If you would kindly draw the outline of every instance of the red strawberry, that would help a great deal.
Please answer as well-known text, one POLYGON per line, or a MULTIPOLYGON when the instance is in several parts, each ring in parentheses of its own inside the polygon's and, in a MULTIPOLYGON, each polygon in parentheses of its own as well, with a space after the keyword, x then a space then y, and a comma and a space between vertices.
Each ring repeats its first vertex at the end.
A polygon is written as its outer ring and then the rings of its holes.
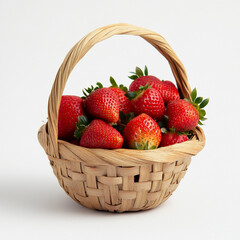
POLYGON ((77 129, 75 132, 75 138, 79 138, 81 135, 80 146, 91 148, 101 148, 112 149, 121 148, 123 144, 123 138, 121 134, 115 129, 114 128, 103 121, 98 119, 93 120, 88 126, 88 121, 86 117, 85 116, 81 116, 77 125, 77 129))
POLYGON ((167 103, 170 101, 174 100, 179 99, 179 94, 177 89, 173 83, 169 81, 162 81, 155 77, 150 75, 148 75, 148 70, 146 66, 145 65, 145 70, 143 74, 143 72, 140 68, 136 67, 136 71, 133 76, 128 77, 134 80, 130 85, 129 90, 130 91, 136 91, 138 90, 140 86, 144 86, 148 83, 154 88, 158 90, 162 97, 165 103, 167 103), (145 72, 145 77, 144 75, 145 72))
POLYGON ((149 87, 147 82, 146 86, 141 86, 137 92, 129 92, 125 95, 128 96, 131 100, 132 110, 136 116, 142 113, 145 113, 151 117, 157 120, 161 119, 163 116, 165 111, 165 107, 164 102, 161 95, 156 89, 149 87))
POLYGON ((172 145, 178 143, 185 142, 183 141, 188 141, 188 139, 187 135, 183 134, 179 135, 181 134, 174 133, 172 132, 162 133, 161 147, 172 145))
POLYGON ((191 94, 191 100, 181 99, 172 101, 167 105, 167 109, 166 114, 168 116, 169 120, 168 124, 168 128, 174 128, 176 132, 177 131, 180 132, 193 130, 198 124, 202 125, 201 120, 205 120, 204 116, 205 116, 206 112, 201 108, 204 108, 208 103, 209 99, 205 99, 204 101, 202 97, 200 97, 196 98, 197 94, 197 93, 196 89, 194 89, 191 94))
POLYGON ((161 131, 157 123, 151 117, 144 113, 132 119, 126 126, 123 133, 124 139, 126 143, 129 148, 146 150, 149 149, 153 149, 158 147, 160 143, 161 139, 161 131))
POLYGON ((167 104, 168 103, 171 101, 179 99, 180 97, 179 98, 179 93, 176 87, 171 81, 166 81, 168 80, 164 81, 164 79, 158 86, 158 90, 161 94, 165 103, 167 104))
POLYGON ((125 95, 125 94, 128 90, 127 88, 122 85, 120 85, 118 86, 114 79, 111 77, 110 76, 110 81, 112 85, 111 85, 110 89, 117 95, 119 100, 120 106, 119 110, 126 114, 130 113, 131 111, 131 105, 130 101, 125 95))
POLYGON ((119 100, 120 106, 119 110, 125 113, 126 114, 130 113, 131 111, 131 105, 130 101, 125 95, 126 92, 125 92, 122 90, 118 88, 116 88, 110 87, 111 90, 117 95, 119 100))
POLYGON ((129 87, 129 91, 134 92, 132 91, 136 91, 138 90, 140 86, 145 86, 148 82, 152 87, 153 88, 154 88, 158 90, 159 86, 160 85, 162 84, 161 80, 160 80, 157 78, 153 76, 149 75, 147 76, 142 76, 137 78, 131 83, 129 87))
POLYGON ((78 121, 78 117, 85 114, 83 108, 83 104, 84 100, 77 96, 64 95, 66 96, 62 96, 60 105, 59 109, 58 124, 58 135, 59 139, 68 140, 72 139, 74 134, 74 132, 76 129, 76 124, 78 121))
POLYGON ((198 123, 199 117, 198 111, 195 109, 193 105, 184 99, 178 99, 180 100, 175 100, 171 102, 167 105, 167 109, 166 114, 168 116, 169 120, 168 125, 168 129, 173 128, 177 131, 188 131, 192 130, 196 127, 198 123))
POLYGON ((87 113, 94 118, 97 118, 102 119, 109 123, 115 123, 118 121, 119 117, 119 108, 120 106, 118 98, 114 92, 111 89, 107 88, 100 88, 90 93, 90 94, 86 99, 85 105, 87 113))

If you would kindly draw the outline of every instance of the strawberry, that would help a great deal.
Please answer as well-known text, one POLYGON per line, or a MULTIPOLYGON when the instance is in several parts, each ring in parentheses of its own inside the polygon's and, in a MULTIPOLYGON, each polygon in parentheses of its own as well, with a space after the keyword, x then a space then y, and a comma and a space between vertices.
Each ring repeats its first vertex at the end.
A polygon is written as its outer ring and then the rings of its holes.
POLYGON ((133 92, 129 92, 125 95, 130 99, 133 99, 131 100, 132 110, 136 116, 142 113, 145 113, 151 117, 157 120, 161 119, 163 116, 165 111, 165 107, 164 102, 161 95, 156 89, 149 87, 147 82, 146 86, 140 86, 138 91, 133 92))
POLYGON ((111 85, 110 89, 116 94, 119 100, 120 107, 119 110, 126 114, 130 113, 131 111, 131 105, 130 101, 125 95, 125 94, 128 90, 127 87, 123 86, 122 84, 118 86, 115 80, 111 77, 110 76, 110 81, 111 85))
POLYGON ((204 101, 202 97, 197 97, 197 91, 198 90, 194 89, 191 94, 191 99, 187 100, 188 99, 182 99, 171 101, 169 104, 168 102, 166 114, 167 115, 169 120, 168 124, 168 128, 174 128, 177 132, 188 131, 193 130, 198 124, 202 125, 201 121, 207 119, 205 118, 206 112, 202 109, 208 104, 209 100, 210 99, 205 99, 204 101))
POLYGON ((161 139, 161 131, 157 123, 151 117, 144 113, 142 113, 142 114, 132 119, 126 126, 123 132, 123 136, 127 146, 134 149, 145 150, 157 148, 159 146, 161 139))
POLYGON ((91 148, 101 148, 112 149, 121 148, 123 144, 123 138, 121 134, 115 129, 114 128, 103 121, 99 119, 94 119, 89 125, 87 119, 85 116, 81 116, 77 125, 77 129, 74 135, 77 139, 81 136, 80 142, 80 146, 91 148))
POLYGON ((119 106, 120 108, 119 100, 117 96, 111 89, 107 88, 100 88, 95 90, 89 94, 86 99, 85 106, 87 112, 91 117, 100 119, 104 120, 109 123, 115 123, 118 121, 119 117, 119 106))
POLYGON ((146 66, 145 67, 144 74, 143 71, 138 67, 136 67, 136 72, 130 72, 134 74, 134 75, 128 77, 133 80, 135 80, 130 84, 129 89, 129 91, 133 92, 134 91, 138 91, 139 87, 141 86, 145 86, 147 83, 153 87, 151 88, 154 88, 158 90, 158 85, 162 84, 161 83, 161 80, 154 76, 148 75, 148 70, 146 66))
POLYGON ((187 135, 183 134, 179 134, 175 132, 168 132, 166 133, 162 133, 161 147, 172 145, 178 143, 185 142, 183 141, 188 141, 188 139, 187 135))
POLYGON ((143 71, 138 67, 136 67, 136 72, 131 72, 135 75, 129 76, 130 79, 135 80, 130 84, 129 89, 129 91, 136 91, 138 90, 140 86, 145 86, 147 83, 153 87, 151 88, 154 88, 158 90, 161 95, 163 99, 166 104, 170 101, 174 100, 179 99, 179 94, 177 89, 174 84, 170 81, 166 81, 162 80, 162 81, 155 77, 150 75, 148 75, 148 70, 146 66, 145 67, 144 74, 143 71))
POLYGON ((170 81, 166 80, 162 80, 161 82, 162 83, 158 85, 158 90, 161 94, 163 98, 165 104, 169 103, 171 101, 176 100, 180 98, 179 93, 175 85, 170 81))
POLYGON ((85 114, 84 111, 83 106, 84 100, 77 96, 64 95, 66 96, 62 96, 60 105, 59 109, 58 124, 58 135, 59 139, 68 140, 72 139, 74 134, 74 132, 76 129, 76 124, 78 121, 78 117, 85 114))
POLYGON ((169 129, 175 127, 173 128, 177 131, 188 131, 192 130, 196 127, 198 123, 199 117, 198 111, 195 109, 193 105, 184 99, 178 99, 180 100, 175 100, 171 102, 167 105, 167 109, 166 114, 167 115, 169 119, 168 126, 169 129))

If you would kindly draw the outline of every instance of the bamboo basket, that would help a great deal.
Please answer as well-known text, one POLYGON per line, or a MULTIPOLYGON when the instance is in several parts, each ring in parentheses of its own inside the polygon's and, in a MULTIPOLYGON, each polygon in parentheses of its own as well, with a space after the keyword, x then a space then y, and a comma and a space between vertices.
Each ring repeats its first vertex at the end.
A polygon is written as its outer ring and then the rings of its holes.
POLYGON ((181 97, 189 97, 191 90, 189 86, 185 69, 183 65, 165 39, 159 34, 144 28, 138 27, 132 25, 119 23, 99 28, 90 33, 80 40, 68 53, 59 69, 55 79, 49 99, 48 106, 48 122, 39 129, 38 136, 39 142, 45 151, 50 161, 51 165, 60 185, 70 197, 78 203, 88 208, 113 212, 120 212, 146 210, 151 209, 156 207, 168 199, 178 186, 181 180, 184 176, 191 161, 191 157, 197 154, 204 147, 205 141, 204 133, 200 127, 196 127, 194 131, 194 137, 189 141, 153 150, 143 150, 121 149, 110 150, 106 149, 92 149, 74 145, 70 143, 58 139, 58 111, 63 91, 68 78, 72 70, 79 61, 95 44, 112 36, 123 34, 139 36, 147 41, 161 53, 168 61, 177 84, 181 97))

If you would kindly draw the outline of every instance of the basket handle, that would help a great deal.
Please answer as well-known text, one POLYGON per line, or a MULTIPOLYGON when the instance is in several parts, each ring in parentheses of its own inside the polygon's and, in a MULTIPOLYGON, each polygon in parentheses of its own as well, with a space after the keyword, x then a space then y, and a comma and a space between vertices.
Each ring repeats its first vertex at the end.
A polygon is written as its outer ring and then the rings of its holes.
POLYGON ((57 73, 50 95, 48 103, 48 132, 49 136, 48 141, 48 154, 55 157, 59 157, 57 139, 58 141, 58 112, 63 91, 68 78, 71 72, 75 66, 84 56, 95 44, 108 38, 115 35, 125 34, 128 35, 140 36, 148 42, 158 50, 168 61, 180 92, 181 97, 189 98, 191 90, 188 81, 185 69, 183 65, 165 39, 159 34, 147 29, 123 23, 119 23, 99 28, 90 33, 80 40, 69 52, 65 58, 57 73))

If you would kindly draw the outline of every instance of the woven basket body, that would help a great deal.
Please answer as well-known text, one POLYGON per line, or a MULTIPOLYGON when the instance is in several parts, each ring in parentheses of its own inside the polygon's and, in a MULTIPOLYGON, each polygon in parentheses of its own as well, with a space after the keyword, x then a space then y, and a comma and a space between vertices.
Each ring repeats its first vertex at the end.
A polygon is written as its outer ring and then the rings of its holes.
POLYGON ((89 49, 97 43, 114 35, 121 34, 126 34, 140 36, 157 49, 168 61, 176 81, 181 97, 189 97, 191 92, 184 67, 174 52, 162 36, 149 30, 127 24, 115 24, 97 29, 86 36, 75 45, 67 55, 58 72, 49 98, 48 109, 48 123, 42 126, 38 133, 38 139, 47 154, 54 172, 61 186, 71 198, 80 204, 89 208, 114 212, 135 211, 151 209, 163 203, 174 191, 184 176, 192 156, 196 155, 204 147, 205 141, 205 137, 201 128, 197 127, 194 131, 194 137, 190 140, 186 142, 166 147, 153 150, 145 150, 117 149, 113 150, 101 149, 92 149, 74 145, 58 139, 58 111, 63 91, 67 80, 73 68, 89 49))

